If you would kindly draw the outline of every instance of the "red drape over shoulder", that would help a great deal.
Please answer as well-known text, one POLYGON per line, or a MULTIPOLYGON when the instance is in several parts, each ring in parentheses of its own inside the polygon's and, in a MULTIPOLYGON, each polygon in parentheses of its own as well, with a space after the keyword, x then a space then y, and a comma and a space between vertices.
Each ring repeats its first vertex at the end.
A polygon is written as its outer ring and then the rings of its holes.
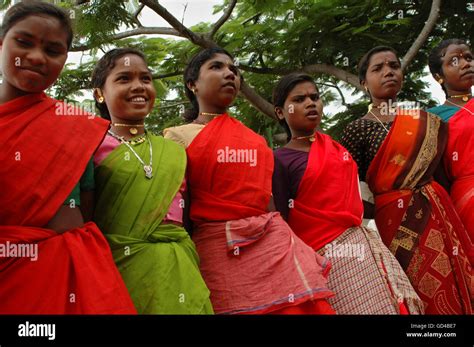
POLYGON ((94 152, 106 133, 108 122, 89 115, 81 115, 80 111, 41 93, 23 96, 0 105, 0 262, 0 314, 132 314, 136 312, 126 288, 114 263, 107 241, 94 223, 59 234, 41 227, 47 224, 78 182, 94 152))
POLYGON ((94 152, 102 140, 108 127, 108 121, 96 117, 80 115, 65 104, 40 93, 17 98, 0 106, 0 132, 1 136, 0 167, 0 175, 2 186, 0 193, 0 225, 16 225, 43 226, 47 224, 78 182, 94 152))
POLYGON ((468 103, 453 116, 449 121, 448 141, 444 157, 444 163, 449 177, 452 183, 450 191, 450 195, 455 208, 467 231, 465 235, 460 235, 462 243, 470 262, 471 266, 474 266, 474 121, 474 99, 471 99, 468 103))
POLYGON ((325 134, 317 133, 316 140, 312 145, 310 150, 307 167, 298 189, 297 196, 294 202, 294 207, 290 209, 288 223, 298 236, 316 251, 339 236, 350 227, 359 226, 362 222, 363 209, 358 180, 357 167, 347 150, 325 134))
POLYGON ((188 159, 188 175, 192 201, 190 214, 193 222, 234 220, 259 215, 265 213, 271 196, 271 184, 273 168, 273 155, 266 143, 265 139, 243 125, 237 120, 225 114, 214 118, 196 137, 187 149, 188 159))

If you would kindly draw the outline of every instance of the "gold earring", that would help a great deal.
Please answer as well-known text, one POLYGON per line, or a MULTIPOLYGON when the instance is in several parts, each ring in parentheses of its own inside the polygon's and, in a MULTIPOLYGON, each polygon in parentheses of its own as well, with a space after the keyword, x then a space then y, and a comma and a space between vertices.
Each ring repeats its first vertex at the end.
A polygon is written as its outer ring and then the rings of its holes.
POLYGON ((444 82, 444 81, 441 77, 438 81, 439 84, 443 84, 444 82))
POLYGON ((196 94, 196 89, 194 88, 190 89, 192 90, 193 94, 196 94))
POLYGON ((101 104, 104 103, 104 99, 105 100, 103 96, 100 96, 97 101, 99 101, 97 102, 101 104))
POLYGON ((368 93, 368 87, 366 86, 364 87, 366 92, 368 93))

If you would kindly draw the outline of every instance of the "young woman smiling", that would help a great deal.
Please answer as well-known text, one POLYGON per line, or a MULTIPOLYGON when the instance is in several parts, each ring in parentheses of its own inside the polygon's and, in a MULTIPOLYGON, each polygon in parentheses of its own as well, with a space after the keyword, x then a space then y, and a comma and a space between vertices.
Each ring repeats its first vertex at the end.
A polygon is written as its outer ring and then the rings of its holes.
POLYGON ((38 248, 37 259, 0 257, 0 314, 92 314, 137 313, 113 260, 107 241, 94 223, 89 222, 94 207, 87 203, 93 202, 94 177, 91 157, 107 132, 108 122, 70 107, 45 95, 44 91, 56 81, 65 63, 73 35, 68 15, 58 7, 38 1, 17 3, 6 12, 0 31, 0 49, 3 80, 0 86, 0 180, 2 184, 0 195, 0 243, 21 246, 28 244, 38 248), (69 110, 67 116, 57 110, 69 110))
POLYGON ((98 62, 92 76, 92 84, 97 105, 103 117, 112 121, 110 130, 95 155, 97 190, 97 205, 94 219, 105 234, 111 246, 114 257, 139 314, 213 314, 208 290, 199 271, 199 260, 194 244, 183 226, 183 212, 182 205, 186 164, 186 153, 180 146, 171 141, 144 131, 144 120, 152 110, 156 95, 152 77, 143 53, 134 49, 122 48, 109 51, 98 62))

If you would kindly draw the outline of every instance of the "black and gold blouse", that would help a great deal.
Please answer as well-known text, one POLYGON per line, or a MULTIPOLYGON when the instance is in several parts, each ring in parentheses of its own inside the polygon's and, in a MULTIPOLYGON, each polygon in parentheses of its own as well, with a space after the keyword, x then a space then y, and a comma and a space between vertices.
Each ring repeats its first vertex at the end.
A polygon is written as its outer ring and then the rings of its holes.
POLYGON ((368 169, 371 163, 387 135, 387 130, 390 130, 393 122, 383 122, 383 125, 379 122, 375 120, 365 119, 358 119, 348 124, 343 133, 341 143, 349 152, 357 164, 359 171, 359 179, 365 182, 368 169))

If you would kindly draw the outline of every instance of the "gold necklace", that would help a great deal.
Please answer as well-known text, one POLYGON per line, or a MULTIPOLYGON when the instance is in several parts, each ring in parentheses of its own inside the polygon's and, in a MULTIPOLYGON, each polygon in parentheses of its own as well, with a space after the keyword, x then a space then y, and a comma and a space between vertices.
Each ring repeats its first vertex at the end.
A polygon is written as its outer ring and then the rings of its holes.
POLYGON ((461 101, 467 102, 472 96, 469 92, 468 94, 452 95, 448 97, 451 98, 460 98, 463 100, 461 101))
MULTIPOLYGON (((205 116, 214 117, 222 115, 223 114, 211 113, 201 112, 198 114, 198 118, 200 116, 205 116)), ((211 120, 202 121, 198 121, 197 118, 191 123, 205 125, 211 120)))
POLYGON ((447 102, 451 104, 456 107, 463 109, 472 115, 474 115, 474 113, 468 109, 463 106, 456 104, 452 102, 448 99, 446 99, 446 103, 447 102))
POLYGON ((385 126, 381 120, 371 111, 373 110, 370 110, 369 113, 373 115, 376 119, 382 126, 388 135, 389 131, 385 126))
POLYGON ((376 108, 380 110, 379 111, 382 115, 382 111, 388 111, 388 115, 396 114, 397 109, 397 105, 396 102, 384 102, 378 105, 369 104, 369 112, 372 108, 376 108))
MULTIPOLYGON (((153 166, 152 159, 153 155, 152 144, 150 139, 148 139, 150 160, 148 165, 146 165, 142 158, 138 155, 129 143, 129 141, 125 140, 123 136, 120 136, 115 133, 110 129, 109 128, 108 133, 130 149, 135 156, 141 164, 145 173, 145 178, 149 179, 153 178, 153 169, 152 164, 153 166)), ((145 137, 143 138, 146 138, 146 134, 145 132, 145 137)))
POLYGON ((213 117, 222 115, 224 113, 212 113, 200 112, 199 115, 207 116, 211 116, 213 117))
POLYGON ((315 141, 315 137, 316 133, 315 131, 312 135, 305 136, 293 137, 290 139, 295 140, 309 139, 310 142, 314 142, 315 141))
POLYGON ((135 125, 131 124, 113 123, 113 126, 120 127, 130 127, 129 132, 131 133, 129 134, 135 135, 139 132, 138 131, 137 127, 142 128, 145 126, 143 124, 139 124, 135 125))

